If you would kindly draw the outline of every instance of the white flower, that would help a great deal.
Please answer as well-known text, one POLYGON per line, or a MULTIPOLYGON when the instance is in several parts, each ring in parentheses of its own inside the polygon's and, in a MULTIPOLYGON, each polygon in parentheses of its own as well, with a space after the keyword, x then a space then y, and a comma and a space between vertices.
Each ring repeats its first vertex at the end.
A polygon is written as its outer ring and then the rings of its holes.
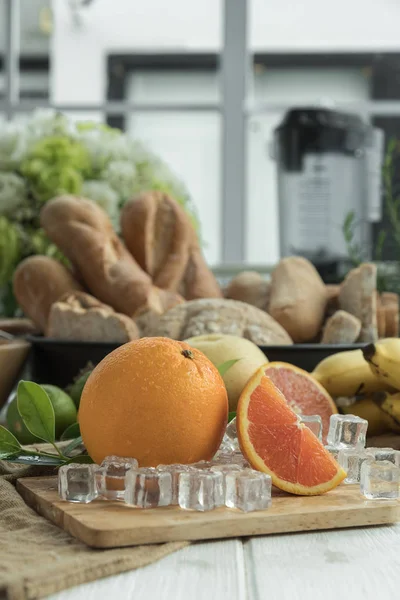
POLYGON ((93 172, 99 174, 107 167, 110 162, 115 161, 123 161, 128 159, 130 154, 129 145, 126 136, 100 129, 89 129, 77 133, 75 138, 80 141, 87 151, 89 155, 93 172))
POLYGON ((116 192, 107 182, 95 180, 88 180, 83 183, 81 195, 93 201, 105 210, 108 214, 111 220, 115 226, 118 225, 119 207, 119 200, 118 195, 116 192))
POLYGON ((11 215, 19 208, 23 205, 27 198, 27 190, 25 184, 24 179, 12 172, 0 172, 0 215, 4 216, 11 215))
POLYGON ((15 123, 0 123, 0 170, 4 170, 7 171, 16 169, 19 165, 24 155, 25 147, 25 141, 19 124, 15 123))
POLYGON ((131 198, 135 190, 135 182, 137 174, 135 166, 133 162, 123 161, 111 161, 103 173, 103 179, 108 182, 113 189, 118 193, 120 200, 124 203, 131 198))

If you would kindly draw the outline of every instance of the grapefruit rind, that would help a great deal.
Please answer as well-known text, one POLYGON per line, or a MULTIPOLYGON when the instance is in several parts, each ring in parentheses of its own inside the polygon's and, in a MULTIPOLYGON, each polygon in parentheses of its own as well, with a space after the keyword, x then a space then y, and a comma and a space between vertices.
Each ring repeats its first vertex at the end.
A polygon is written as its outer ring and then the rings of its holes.
MULTIPOLYGON (((248 409, 252 394, 260 384, 263 377, 268 377, 264 375, 265 364, 253 376, 249 381, 242 393, 239 400, 237 414, 237 431, 239 444, 243 454, 252 467, 257 470, 269 474, 275 486, 284 491, 297 495, 318 495, 323 494, 337 487, 346 477, 347 473, 337 464, 337 474, 330 480, 311 487, 296 483, 289 482, 281 478, 273 471, 269 468, 257 453, 252 443, 248 434, 250 423, 248 416, 248 409)), ((286 400, 281 392, 274 385, 277 396, 282 398, 282 402, 287 406, 286 400)), ((299 423, 299 427, 305 428, 305 424, 299 423)), ((328 452, 324 448, 324 452, 331 458, 328 452)))

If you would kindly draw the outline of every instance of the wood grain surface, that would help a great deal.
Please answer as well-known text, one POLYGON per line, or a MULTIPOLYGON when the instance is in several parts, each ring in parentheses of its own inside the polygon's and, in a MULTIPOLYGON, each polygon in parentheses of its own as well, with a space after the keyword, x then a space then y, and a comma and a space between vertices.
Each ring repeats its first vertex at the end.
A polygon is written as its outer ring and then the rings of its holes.
POLYGON ((64 502, 58 498, 56 477, 19 479, 18 489, 27 504, 74 536, 92 547, 105 548, 183 540, 201 540, 250 536, 303 531, 345 528, 391 523, 400 520, 400 501, 369 501, 361 496, 358 486, 343 485, 323 496, 307 497, 292 496, 281 492, 275 492, 270 510, 245 513, 224 508, 202 513, 182 510, 176 507, 161 508, 149 510, 134 509, 121 503, 98 500, 86 505, 64 502))

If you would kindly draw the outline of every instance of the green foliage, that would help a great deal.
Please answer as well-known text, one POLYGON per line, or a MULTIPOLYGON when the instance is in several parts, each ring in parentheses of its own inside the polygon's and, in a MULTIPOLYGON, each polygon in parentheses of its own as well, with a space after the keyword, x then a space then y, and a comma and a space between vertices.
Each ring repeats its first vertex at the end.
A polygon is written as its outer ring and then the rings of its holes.
MULTIPOLYGON (((55 448, 56 454, 43 451, 39 452, 22 447, 14 435, 6 427, 0 426, 0 459, 27 465, 38 465, 57 466, 70 463, 93 463, 92 459, 85 453, 71 457, 71 453, 76 450, 78 446, 82 444, 82 440, 80 436, 79 425, 75 423, 69 426, 63 434, 64 439, 70 439, 75 437, 62 452, 55 442, 55 411, 45 388, 33 382, 27 381, 20 381, 17 392, 17 403, 18 411, 23 421, 24 425, 31 434, 40 439, 51 444, 55 448)), ((55 386, 47 386, 48 389, 55 386)))
POLYGON ((3 286, 9 282, 12 276, 14 270, 20 258, 21 252, 21 246, 18 228, 5 217, 0 217, 0 286, 3 286))
POLYGON ((219 374, 220 374, 222 378, 228 370, 241 359, 233 359, 226 361, 220 365, 218 367, 219 374))

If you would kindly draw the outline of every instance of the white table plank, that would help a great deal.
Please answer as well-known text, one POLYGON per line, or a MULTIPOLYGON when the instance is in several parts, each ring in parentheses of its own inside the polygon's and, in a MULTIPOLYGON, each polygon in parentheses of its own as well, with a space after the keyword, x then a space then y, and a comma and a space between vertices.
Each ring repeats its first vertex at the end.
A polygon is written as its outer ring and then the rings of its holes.
POLYGON ((335 600, 346 598, 353 600, 398 600, 400 596, 400 525, 319 532, 300 533, 253 538, 245 542, 244 549, 248 580, 249 600, 261 600, 267 596, 276 600, 335 600))
POLYGON ((241 540, 233 540, 193 544, 144 568, 93 582, 51 596, 48 600, 101 600, 105 599, 142 600, 156 599, 165 600, 217 600, 225 598, 232 600, 246 600, 243 546, 241 540))

